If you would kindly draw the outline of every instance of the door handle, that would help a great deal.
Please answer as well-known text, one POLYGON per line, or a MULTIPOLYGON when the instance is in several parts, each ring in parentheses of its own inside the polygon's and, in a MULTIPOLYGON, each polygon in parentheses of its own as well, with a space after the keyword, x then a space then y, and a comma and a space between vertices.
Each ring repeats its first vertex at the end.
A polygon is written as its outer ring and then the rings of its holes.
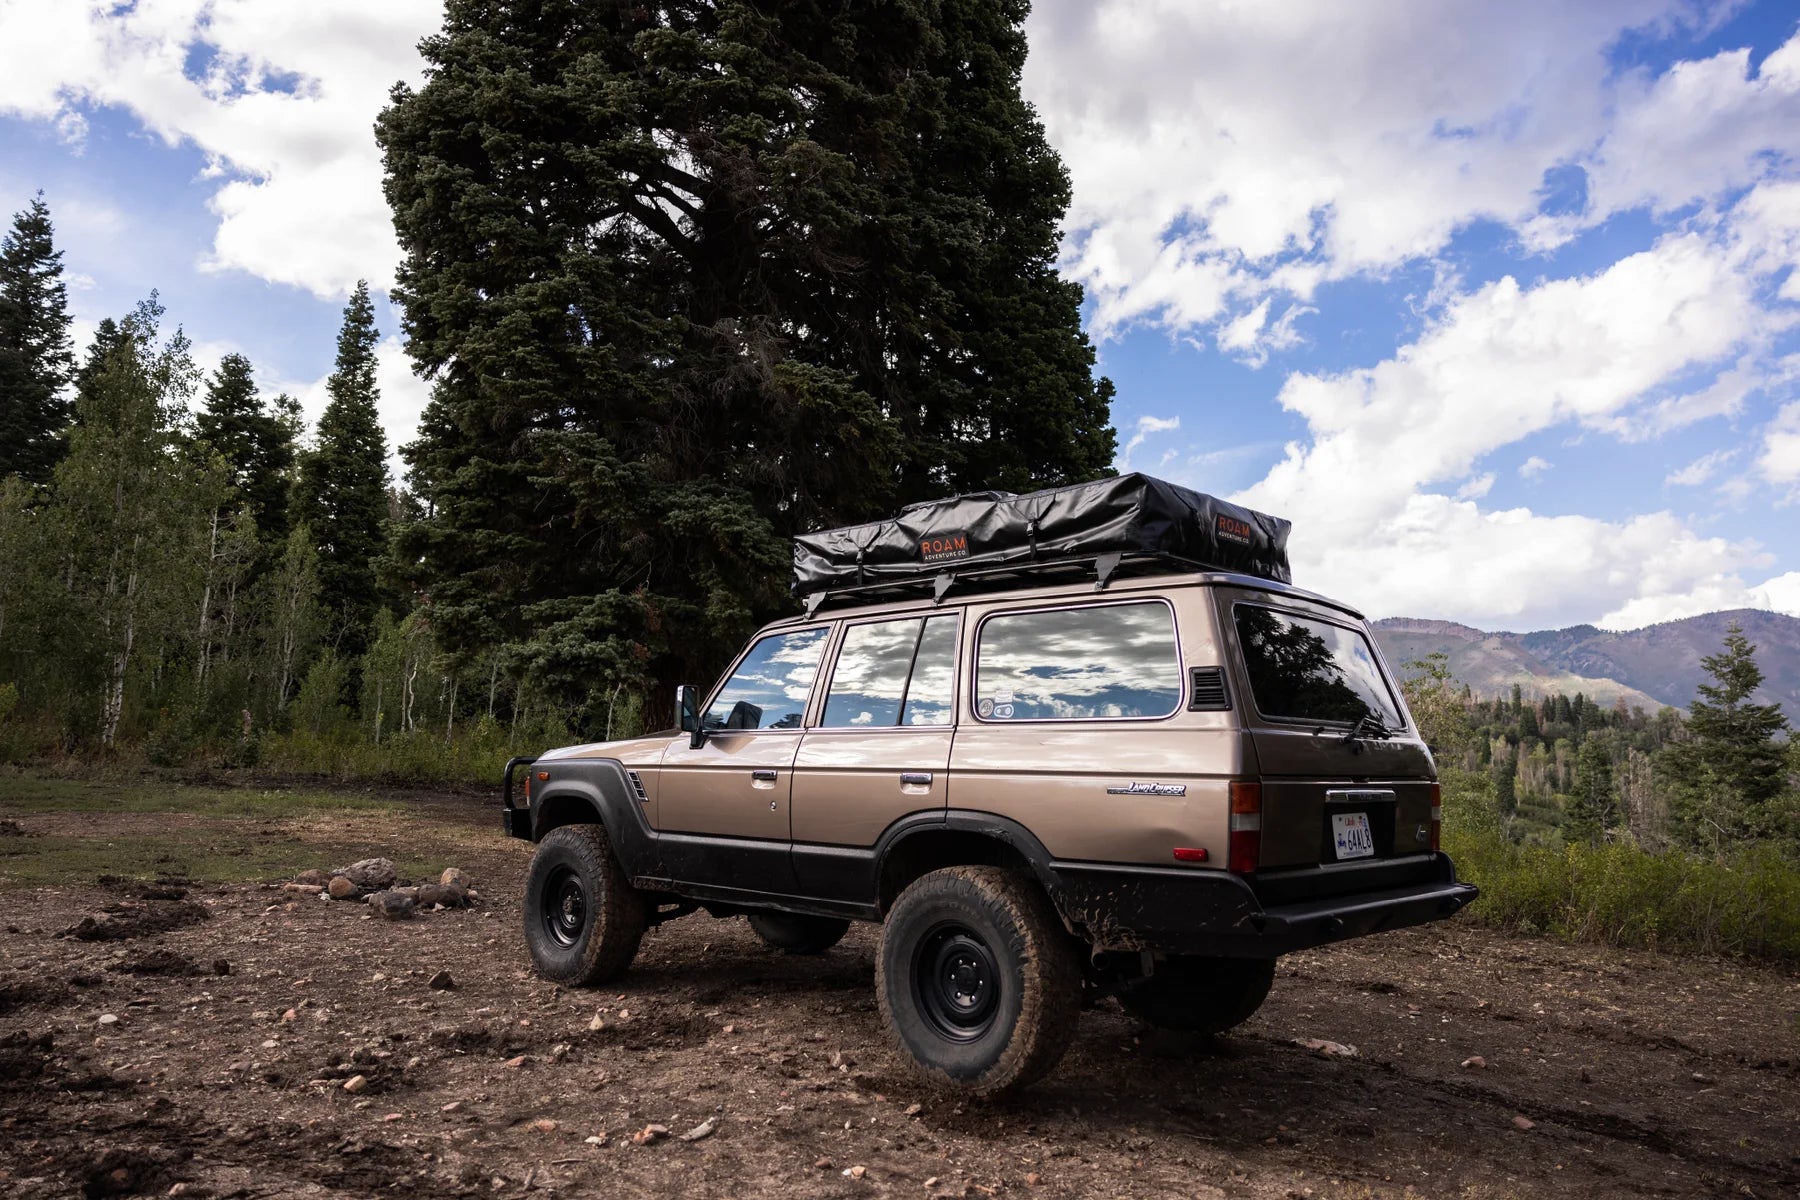
POLYGON ((899 777, 902 786, 930 786, 933 779, 932 774, 927 772, 902 772, 899 777))
POLYGON ((772 769, 756 769, 752 771, 752 780, 758 782, 775 782, 777 778, 777 771, 772 769))

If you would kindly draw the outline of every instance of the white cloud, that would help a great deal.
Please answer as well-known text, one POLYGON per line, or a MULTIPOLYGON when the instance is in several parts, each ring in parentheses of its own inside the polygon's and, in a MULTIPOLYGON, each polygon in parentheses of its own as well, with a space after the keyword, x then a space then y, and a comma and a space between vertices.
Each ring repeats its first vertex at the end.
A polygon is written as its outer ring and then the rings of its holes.
POLYGON ((122 107, 168 144, 191 143, 209 156, 208 176, 222 180, 209 200, 218 222, 207 268, 242 271, 329 297, 344 296, 360 277, 386 288, 400 258, 380 186, 381 170, 371 126, 393 82, 420 76, 417 40, 438 28, 443 13, 439 0, 397 0, 373 5, 354 0, 318 0, 302 5, 239 0, 144 0, 131 8, 79 3, 0 6, 0 111, 53 121, 67 137, 83 130, 82 110, 89 105, 122 107))
POLYGON ((1784 406, 1775 420, 1764 433, 1761 453, 1755 462, 1761 476, 1773 484, 1788 485, 1800 484, 1800 400, 1784 406))
POLYGON ((1150 415, 1138 417, 1135 423, 1135 431, 1119 455, 1120 469, 1129 472, 1131 455, 1154 434, 1170 432, 1180 429, 1180 417, 1162 418, 1150 415))
MULTIPOLYGON (((388 440, 389 467, 396 480, 403 477, 405 468, 399 456, 401 446, 412 440, 430 393, 430 385, 413 374, 411 362, 397 338, 387 337, 376 348, 377 409, 388 440)), ((298 400, 309 431, 315 429, 329 399, 327 389, 328 371, 314 380, 298 380, 259 376, 259 383, 265 395, 272 397, 284 392, 298 400)))
MULTIPOLYGON (((1299 579, 1326 592, 1343 595, 1379 615, 1427 613, 1474 621, 1588 619, 1602 611, 1611 623, 1691 610, 1721 595, 1745 595, 1739 571, 1764 561, 1756 546, 1700 535, 1666 512, 1616 521, 1479 508, 1480 476, 1453 499, 1437 489, 1469 478, 1483 455, 1558 425, 1603 426, 1639 409, 1673 381, 1700 367, 1735 358, 1775 321, 1756 302, 1756 278, 1737 269, 1731 244, 1694 233, 1678 233, 1595 274, 1522 287, 1509 277, 1456 297, 1416 340, 1377 366, 1330 375, 1292 374, 1279 394, 1283 406, 1306 419, 1310 440, 1289 446, 1284 459, 1240 499, 1296 521, 1291 547, 1299 579)), ((1528 479, 1550 465, 1534 455, 1519 470, 1528 479)))
POLYGON ((1705 483, 1737 455, 1737 450, 1728 448, 1709 453, 1668 474, 1665 479, 1665 483, 1678 486, 1694 487, 1705 483))
POLYGON ((1517 469, 1518 475, 1524 479, 1534 479, 1551 469, 1553 464, 1538 455, 1531 455, 1517 469))
POLYGON ((1800 571, 1793 571, 1771 578, 1752 590, 1752 606, 1800 617, 1800 571))

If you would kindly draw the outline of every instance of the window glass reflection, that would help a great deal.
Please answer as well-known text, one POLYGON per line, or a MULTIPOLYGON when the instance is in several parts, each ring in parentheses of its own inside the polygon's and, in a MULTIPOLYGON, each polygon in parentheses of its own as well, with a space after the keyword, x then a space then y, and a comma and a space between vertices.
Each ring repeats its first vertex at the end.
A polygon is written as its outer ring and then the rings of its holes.
POLYGON ((761 638, 752 648, 701 719, 706 730, 745 730, 799 728, 815 677, 828 628, 821 626, 761 638))
POLYGON ((1237 605, 1234 613, 1242 654, 1257 710, 1265 716, 1288 720, 1354 723, 1371 715, 1393 730, 1403 724, 1366 636, 1357 631, 1326 622, 1248 605, 1237 605))
POLYGON ((898 724, 909 672, 923 621, 914 619, 851 626, 847 631, 833 671, 822 725, 826 727, 886 727, 898 724))
POLYGON ((957 644, 957 617, 939 616, 928 620, 919 643, 911 679, 906 697, 903 725, 947 725, 953 722, 954 673, 957 644))
POLYGON ((1171 611, 1162 603, 1139 603, 995 616, 982 625, 977 660, 976 715, 986 720, 1089 719, 1169 716, 1179 707, 1181 676, 1171 611))

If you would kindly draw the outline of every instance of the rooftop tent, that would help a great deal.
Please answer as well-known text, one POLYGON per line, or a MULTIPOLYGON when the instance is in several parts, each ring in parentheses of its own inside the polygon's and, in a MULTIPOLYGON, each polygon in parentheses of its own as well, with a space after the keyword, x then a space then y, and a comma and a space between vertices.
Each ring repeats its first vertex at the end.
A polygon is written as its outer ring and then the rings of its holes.
POLYGON ((1151 477, 1135 473, 1026 494, 980 492, 908 506, 894 519, 803 534, 795 539, 793 592, 798 596, 842 589, 925 583, 943 575, 988 574, 990 568, 1015 577, 1040 569, 1120 555, 1120 560, 1162 569, 1217 570, 1247 574, 1283 583, 1292 582, 1285 548, 1290 522, 1151 477))

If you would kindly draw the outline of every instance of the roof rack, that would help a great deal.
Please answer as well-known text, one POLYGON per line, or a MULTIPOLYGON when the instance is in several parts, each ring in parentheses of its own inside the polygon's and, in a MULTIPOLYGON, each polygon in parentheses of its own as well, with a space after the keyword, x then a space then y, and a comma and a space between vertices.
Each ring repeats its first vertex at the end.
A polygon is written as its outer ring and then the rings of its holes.
POLYGON ((929 596, 939 604, 952 594, 978 594, 1093 579, 1096 592, 1105 589, 1114 578, 1173 573, 1218 571, 1218 567, 1180 556, 1153 552, 1116 552, 1016 562, 943 571, 931 576, 879 580, 809 593, 804 597, 804 615, 809 620, 826 608, 891 600, 917 599, 929 596))

